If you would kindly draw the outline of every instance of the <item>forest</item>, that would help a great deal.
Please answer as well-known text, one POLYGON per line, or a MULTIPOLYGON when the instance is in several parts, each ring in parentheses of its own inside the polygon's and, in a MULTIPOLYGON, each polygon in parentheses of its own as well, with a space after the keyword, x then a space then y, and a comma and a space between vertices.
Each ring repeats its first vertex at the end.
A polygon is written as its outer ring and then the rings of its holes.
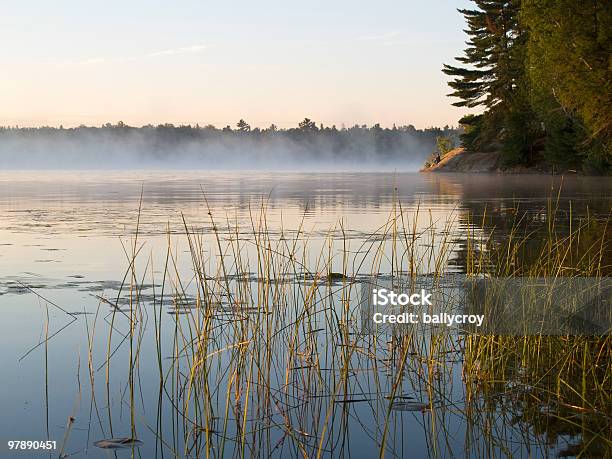
POLYGON ((242 118, 233 126, 218 128, 214 126, 160 124, 132 127, 120 121, 114 124, 108 123, 98 127, 81 126, 72 128, 56 127, 25 128, 21 127, 0 127, 0 167, 13 168, 29 168, 33 163, 42 168, 81 167, 142 167, 255 168, 290 168, 328 164, 357 168, 363 165, 410 166, 418 167, 429 156, 441 139, 449 144, 458 143, 459 129, 451 127, 418 129, 412 125, 387 127, 359 125, 348 127, 324 126, 306 118, 294 128, 280 129, 274 124, 265 129, 253 128, 242 118))
POLYGON ((444 64, 442 71, 453 78, 449 83, 455 106, 479 109, 479 113, 466 115, 459 122, 464 129, 460 139, 467 151, 500 151, 506 164, 532 165, 541 161, 563 169, 575 169, 594 174, 610 174, 612 161, 610 139, 612 131, 612 92, 610 88, 612 13, 609 2, 594 0, 521 0, 503 1, 473 0, 473 8, 459 10, 468 22, 465 31, 468 36, 463 56, 457 57, 457 65, 444 64))

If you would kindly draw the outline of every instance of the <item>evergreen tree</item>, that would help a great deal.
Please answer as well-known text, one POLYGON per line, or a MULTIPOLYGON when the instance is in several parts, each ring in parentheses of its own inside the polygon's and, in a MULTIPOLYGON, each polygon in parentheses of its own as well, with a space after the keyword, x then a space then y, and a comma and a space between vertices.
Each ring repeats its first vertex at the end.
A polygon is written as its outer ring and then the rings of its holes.
POLYGON ((513 46, 518 36, 518 1, 502 1, 472 0, 479 9, 473 10, 459 10, 466 18, 468 27, 465 31, 469 37, 464 56, 455 59, 466 66, 458 67, 444 64, 443 72, 456 78, 448 84, 454 90, 450 95, 462 99, 452 105, 470 107, 483 106, 490 109, 508 100, 514 88, 518 70, 522 64, 514 61, 513 54, 513 46))
POLYGON ((612 162, 612 147, 610 142, 612 135, 612 79, 610 63, 612 52, 612 8, 605 2, 594 0, 585 0, 578 2, 571 0, 523 0, 520 18, 522 26, 529 30, 526 65, 531 91, 531 104, 545 130, 545 156, 549 162, 565 166, 577 167, 581 165, 590 172, 607 172, 612 162))
POLYGON ((239 131, 244 133, 249 132, 251 131, 251 127, 244 119, 240 119, 236 126, 237 126, 238 130, 239 131))
POLYGON ((454 91, 449 95, 460 99, 453 104, 460 107, 483 107, 482 115, 467 115, 459 121, 465 130, 460 139, 468 150, 500 150, 507 163, 530 163, 542 155, 549 163, 566 168, 581 167, 589 172, 609 172, 612 168, 612 115, 612 79, 610 61, 612 53, 612 8, 599 0, 517 0, 505 1, 473 0, 474 9, 459 10, 466 18, 469 39, 463 56, 457 58, 460 66, 444 65, 443 72, 455 78, 448 84, 454 91))
POLYGON ((459 98, 453 105, 463 107, 484 107, 485 111, 482 117, 470 119, 470 144, 465 146, 471 149, 500 149, 504 152, 507 162, 524 162, 529 159, 530 148, 534 137, 533 118, 530 114, 530 110, 524 64, 526 35, 519 24, 520 0, 505 1, 473 0, 477 9, 459 10, 466 17, 469 40, 463 56, 456 58, 463 66, 444 65, 443 72, 455 78, 448 84, 454 91, 449 95, 459 98))

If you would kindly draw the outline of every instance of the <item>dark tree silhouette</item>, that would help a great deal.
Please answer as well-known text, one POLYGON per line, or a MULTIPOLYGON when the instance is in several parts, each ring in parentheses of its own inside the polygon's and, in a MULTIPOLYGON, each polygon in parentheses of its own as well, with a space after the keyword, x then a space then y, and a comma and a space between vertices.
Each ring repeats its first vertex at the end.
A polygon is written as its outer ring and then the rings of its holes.
POLYGON ((243 132, 249 132, 251 131, 251 127, 244 119, 240 119, 238 123, 237 124, 238 131, 243 132))

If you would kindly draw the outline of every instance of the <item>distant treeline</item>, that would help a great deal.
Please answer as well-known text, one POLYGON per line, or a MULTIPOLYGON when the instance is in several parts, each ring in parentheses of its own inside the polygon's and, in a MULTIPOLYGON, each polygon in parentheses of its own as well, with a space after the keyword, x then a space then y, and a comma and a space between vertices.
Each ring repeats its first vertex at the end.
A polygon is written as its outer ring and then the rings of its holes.
POLYGON ((468 40, 464 55, 458 58, 459 66, 445 65, 443 71, 455 78, 449 83, 453 91, 451 95, 461 99, 453 105, 465 107, 484 107, 483 115, 467 115, 459 121, 466 128, 462 138, 464 146, 473 151, 501 151, 508 164, 529 164, 542 161, 565 168, 581 168, 587 172, 612 173, 612 10, 610 2, 595 0, 513 0, 509 1, 473 0, 474 8, 458 10, 466 17, 468 40))
POLYGON ((0 127, 0 167, 109 167, 138 166, 223 168, 276 168, 315 167, 319 164, 326 163, 358 168, 361 164, 410 165, 417 167, 435 150, 438 139, 443 138, 458 143, 459 130, 453 127, 417 129, 413 125, 385 128, 377 124, 372 126, 356 125, 350 128, 318 125, 307 117, 294 128, 280 129, 273 124, 265 129, 253 128, 242 119, 233 127, 227 126, 220 129, 214 126, 164 124, 133 127, 121 122, 95 127, 82 126, 73 128, 40 127, 36 128, 0 127))

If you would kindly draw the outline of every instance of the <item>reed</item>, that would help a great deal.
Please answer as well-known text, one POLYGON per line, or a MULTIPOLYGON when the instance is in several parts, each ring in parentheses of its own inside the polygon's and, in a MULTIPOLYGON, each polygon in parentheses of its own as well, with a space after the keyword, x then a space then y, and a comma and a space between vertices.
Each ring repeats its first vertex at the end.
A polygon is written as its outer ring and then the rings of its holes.
POLYGON ((611 272, 608 222, 588 217, 563 228, 555 227, 555 207, 551 200, 545 225, 537 226, 516 211, 512 229, 501 240, 495 229, 487 226, 487 212, 479 217, 440 222, 421 208, 407 213, 398 201, 383 226, 357 243, 341 220, 320 239, 311 238, 303 227, 287 228, 267 224, 266 202, 251 211, 250 226, 242 229, 231 217, 219 218, 208 208, 210 223, 206 228, 193 228, 183 220, 184 237, 192 268, 186 272, 180 270, 180 251, 172 245, 170 236, 161 276, 155 278, 151 260, 145 263, 145 273, 138 274, 136 260, 141 255, 136 234, 127 253, 128 267, 124 281, 128 310, 122 313, 118 294, 110 323, 105 364, 109 427, 112 436, 110 374, 114 352, 120 346, 130 346, 126 388, 132 438, 138 437, 139 370, 144 339, 152 335, 155 361, 145 363, 158 368, 159 388, 156 426, 149 426, 158 442, 156 451, 178 457, 230 457, 273 456, 322 457, 356 453, 365 443, 384 456, 403 456, 417 438, 404 438, 407 422, 422 426, 422 440, 434 458, 458 453, 479 456, 513 455, 518 437, 524 440, 526 451, 542 451, 564 438, 566 451, 586 455, 611 455, 611 342, 609 336, 484 336, 459 334, 434 328, 395 336, 362 332, 359 305, 362 282, 382 277, 409 283, 424 277, 441 284, 461 266, 464 276, 537 277, 605 277, 611 272), (152 305, 142 298, 141 289, 147 271, 155 287, 152 305), (447 428, 454 422, 465 426, 465 438, 459 442, 447 428), (114 346, 119 324, 127 322, 128 330, 114 346), (153 318, 154 334, 145 334, 149 313, 153 318), (460 226, 464 239, 453 238, 460 226), (467 449, 456 452, 457 443, 467 449))

